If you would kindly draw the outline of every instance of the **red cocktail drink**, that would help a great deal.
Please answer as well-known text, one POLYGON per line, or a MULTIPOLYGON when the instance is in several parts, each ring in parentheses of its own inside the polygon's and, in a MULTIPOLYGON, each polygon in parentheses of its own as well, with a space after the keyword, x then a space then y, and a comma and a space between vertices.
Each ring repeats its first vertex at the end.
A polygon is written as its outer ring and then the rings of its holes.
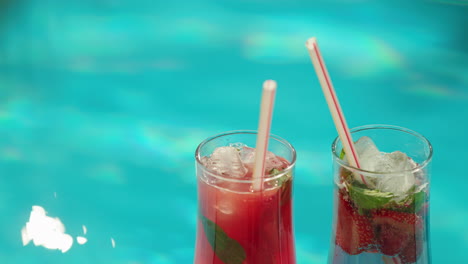
POLYGON ((295 157, 294 149, 284 140, 274 137, 270 138, 270 148, 274 153, 275 149, 283 155, 279 157, 270 152, 267 156, 266 174, 262 181, 262 187, 258 190, 253 189, 252 180, 252 159, 254 150, 242 144, 231 144, 239 142, 247 143, 255 138, 256 134, 252 132, 234 132, 210 139, 201 144, 197 152, 197 165, 199 208, 195 260, 194 264, 295 264, 294 240, 292 222, 292 201, 291 196, 292 190, 293 168, 295 157))

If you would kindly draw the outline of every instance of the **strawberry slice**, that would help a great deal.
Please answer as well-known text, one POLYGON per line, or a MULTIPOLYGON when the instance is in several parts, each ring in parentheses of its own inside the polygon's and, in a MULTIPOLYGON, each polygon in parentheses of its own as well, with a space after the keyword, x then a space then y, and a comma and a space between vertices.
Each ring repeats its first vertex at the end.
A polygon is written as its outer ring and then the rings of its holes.
POLYGON ((423 236, 422 221, 416 223, 416 231, 414 236, 411 236, 407 244, 403 249, 399 255, 402 262, 402 264, 406 264, 415 263, 421 254, 423 245, 422 246, 423 240, 423 236))
POLYGON ((340 192, 338 200, 338 209, 336 229, 336 238, 335 243, 341 247, 345 252, 351 255, 355 255, 372 248, 374 234, 371 223, 367 217, 358 213, 357 209, 353 207, 351 202, 347 200, 340 192))
POLYGON ((417 241, 415 237, 411 237, 409 240, 407 245, 402 250, 399 256, 402 263, 402 264, 406 264, 415 263, 421 252, 421 245, 415 242, 417 241))
MULTIPOLYGON (((418 241, 415 240, 416 230, 421 230, 422 226, 421 218, 415 214, 382 209, 375 211, 372 215, 373 219, 372 224, 375 236, 375 242, 377 243, 381 253, 389 256, 393 256, 398 254, 406 249, 410 251, 412 247, 415 248, 414 244, 418 241)), ((411 252, 407 253, 411 255, 411 252)))

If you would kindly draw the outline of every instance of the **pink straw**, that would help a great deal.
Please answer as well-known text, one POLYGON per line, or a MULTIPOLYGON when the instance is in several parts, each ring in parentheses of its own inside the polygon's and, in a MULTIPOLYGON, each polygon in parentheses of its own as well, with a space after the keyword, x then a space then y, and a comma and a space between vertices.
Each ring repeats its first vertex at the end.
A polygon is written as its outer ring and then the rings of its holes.
MULTIPOLYGON (((354 167, 360 168, 360 165, 357 153, 354 147, 353 141, 343 113, 327 70, 319 49, 316 39, 314 37, 307 40, 306 45, 307 48, 319 80, 333 119, 338 133, 343 145, 344 150, 349 164, 354 167)), ((367 186, 364 176, 360 175, 362 182, 367 186)))
POLYGON ((254 162, 253 177, 253 189, 258 191, 262 189, 262 184, 265 168, 265 160, 268 147, 268 141, 271 127, 271 123, 273 111, 273 108, 277 84, 272 80, 268 80, 263 83, 263 90, 261 102, 260 113, 256 146, 254 162))
MULTIPOLYGON (((353 141, 343 113, 327 70, 319 49, 316 39, 314 37, 307 40, 306 45, 313 64, 315 69, 332 116, 344 149, 346 154, 350 153, 352 155, 346 155, 349 164, 354 167, 360 168, 360 165, 357 153, 354 147, 353 141)), ((383 261, 387 264, 399 264, 400 262, 398 257, 382 256, 383 261)), ((367 186, 364 176, 360 174, 363 183, 367 186)))

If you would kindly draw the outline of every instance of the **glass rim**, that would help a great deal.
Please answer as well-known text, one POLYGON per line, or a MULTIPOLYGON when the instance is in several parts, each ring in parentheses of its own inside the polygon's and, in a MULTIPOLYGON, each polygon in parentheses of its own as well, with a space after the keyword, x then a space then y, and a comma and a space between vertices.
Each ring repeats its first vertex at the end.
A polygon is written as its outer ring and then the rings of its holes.
MULTIPOLYGON (((210 173, 212 177, 226 181, 238 183, 253 183, 255 179, 237 179, 232 177, 226 176, 221 175, 215 171, 207 168, 201 161, 202 155, 201 157, 200 152, 201 148, 209 142, 218 138, 231 135, 242 134, 247 134, 256 135, 259 133, 254 130, 235 130, 231 131, 228 131, 221 133, 215 135, 207 138, 200 143, 196 149, 195 154, 195 158, 197 165, 202 167, 205 171, 210 173)), ((296 151, 294 147, 286 140, 274 134, 269 134, 269 140, 273 139, 283 144, 291 150, 292 156, 290 164, 286 168, 281 171, 263 178, 261 183, 263 183, 279 179, 280 178, 291 171, 294 167, 296 162, 296 151)))
POLYGON ((428 139, 421 134, 412 130, 402 127, 393 125, 377 124, 373 124, 356 127, 349 130, 352 135, 353 133, 368 130, 392 130, 401 132, 409 134, 416 137, 420 140, 428 147, 429 151, 428 155, 423 162, 419 163, 413 168, 408 170, 404 170, 391 172, 383 172, 371 171, 363 169, 350 165, 339 157, 340 153, 337 153, 337 145, 341 140, 339 136, 335 138, 332 144, 332 151, 334 160, 341 166, 349 170, 360 172, 368 174, 381 175, 387 175, 399 173, 409 172, 414 173, 423 169, 429 164, 432 159, 433 151, 432 145, 428 139))

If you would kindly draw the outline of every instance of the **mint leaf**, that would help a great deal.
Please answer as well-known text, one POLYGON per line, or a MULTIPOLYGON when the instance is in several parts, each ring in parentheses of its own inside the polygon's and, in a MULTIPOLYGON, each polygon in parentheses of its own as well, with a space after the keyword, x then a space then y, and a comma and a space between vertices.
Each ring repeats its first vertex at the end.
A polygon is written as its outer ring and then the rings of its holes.
POLYGON ((344 158, 345 154, 344 148, 343 148, 339 156, 340 159, 342 160, 344 158))
MULTIPOLYGON (((292 180, 291 182, 292 177, 290 172, 285 175, 283 175, 277 179, 277 186, 280 186, 280 206, 281 206, 290 199, 292 192, 292 180)), ((273 169, 269 171, 269 175, 273 175, 277 174, 281 172, 281 170, 274 168, 273 169)))
POLYGON ((357 185, 355 184, 363 185, 365 188, 365 185, 361 184, 355 180, 354 176, 353 175, 352 171, 349 170, 343 167, 340 167, 339 171, 339 175, 340 179, 341 179, 349 184, 357 185))
POLYGON ((210 220, 200 213, 200 218, 201 218, 207 239, 209 242, 218 258, 226 264, 242 264, 246 258, 246 253, 243 247, 239 243, 239 242, 229 237, 217 224, 210 220))
POLYGON ((287 179, 280 183, 281 187, 280 200, 280 206, 283 206, 290 198, 291 200, 292 190, 292 182, 291 177, 288 173, 288 175, 282 176, 286 178, 287 179))
POLYGON ((348 188, 350 197, 353 201, 360 211, 372 209, 381 208, 386 204, 390 202, 390 200, 394 197, 392 193, 386 192, 381 192, 377 190, 372 190, 351 185, 349 185, 348 188))
POLYGON ((281 171, 278 169, 274 168, 270 170, 268 174, 271 175, 273 175, 278 173, 281 171))
POLYGON ((389 208, 393 210, 398 211, 409 213, 418 213, 421 208, 426 201, 426 194, 423 190, 416 193, 411 193, 411 190, 415 191, 414 190, 415 188, 411 189, 409 195, 403 200, 399 202, 392 202, 389 207, 389 208))
POLYGON ((425 203, 426 199, 426 194, 424 191, 420 191, 420 192, 414 194, 413 205, 414 211, 415 213, 419 212, 419 211, 424 203, 425 203))

